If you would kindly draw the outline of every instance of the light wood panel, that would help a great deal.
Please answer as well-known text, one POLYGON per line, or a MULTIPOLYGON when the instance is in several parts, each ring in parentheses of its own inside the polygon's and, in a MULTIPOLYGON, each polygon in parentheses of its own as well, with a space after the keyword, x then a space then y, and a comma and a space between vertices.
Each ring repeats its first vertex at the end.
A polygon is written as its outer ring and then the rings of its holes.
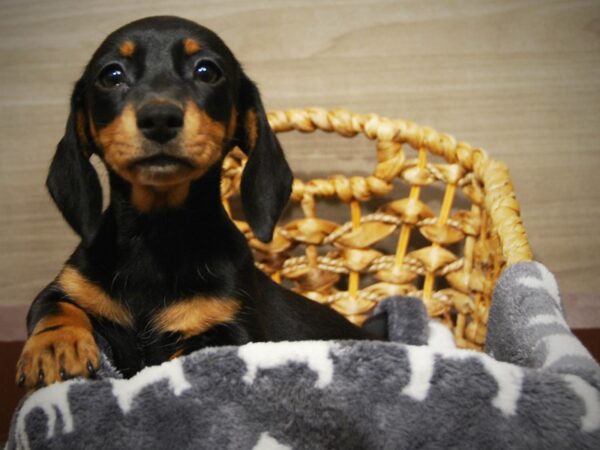
MULTIPOLYGON (((409 119, 469 141, 509 164, 523 210, 523 217, 537 258, 554 271, 563 290, 572 295, 600 292, 600 263, 600 184, 596 181, 600 163, 600 2, 594 1, 304 1, 170 1, 129 2, 106 0, 99 2, 27 0, 3 0, 0 21, 0 148, 0 304, 25 303, 52 278, 77 242, 49 200, 43 185, 47 167, 66 120, 69 91, 94 49, 108 32, 131 20, 147 15, 174 14, 193 19, 219 32, 261 87, 267 109, 309 106, 341 107, 409 119)), ((371 163, 372 149, 368 143, 336 140, 328 136, 289 135, 283 138, 292 168, 299 174, 323 174, 322 167, 364 173, 371 163)))

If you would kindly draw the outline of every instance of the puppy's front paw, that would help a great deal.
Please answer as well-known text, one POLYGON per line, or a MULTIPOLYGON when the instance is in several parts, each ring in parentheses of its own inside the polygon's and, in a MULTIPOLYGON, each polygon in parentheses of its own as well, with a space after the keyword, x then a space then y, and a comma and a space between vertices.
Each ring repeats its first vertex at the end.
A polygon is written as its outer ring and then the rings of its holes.
POLYGON ((17 365, 17 371, 16 380, 18 385, 31 389, 36 389, 60 381, 79 376, 88 377, 93 377, 98 369, 100 361, 100 354, 92 333, 84 327, 78 326, 62 326, 55 329, 49 328, 31 336, 26 342, 17 365))
POLYGON ((50 330, 30 337, 25 344, 17 365, 17 384, 28 389, 36 389, 60 381, 79 376, 88 377, 94 377, 100 363, 100 353, 93 336, 89 331, 81 327, 66 326, 56 330, 50 330))

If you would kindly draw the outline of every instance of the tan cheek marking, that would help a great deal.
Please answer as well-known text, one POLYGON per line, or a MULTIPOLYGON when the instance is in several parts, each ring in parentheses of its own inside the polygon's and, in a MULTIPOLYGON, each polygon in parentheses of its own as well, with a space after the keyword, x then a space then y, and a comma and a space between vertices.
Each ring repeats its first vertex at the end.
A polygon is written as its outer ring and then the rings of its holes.
POLYGON ((191 55, 201 50, 201 45, 196 40, 191 38, 187 38, 184 42, 184 51, 187 55, 191 55))
POLYGON ((220 143, 225 136, 225 130, 223 124, 215 121, 207 115, 204 111, 200 110, 194 101, 188 101, 186 105, 184 129, 184 132, 190 134, 185 138, 189 139, 195 135, 205 135, 220 143))
POLYGON ((105 161, 119 174, 130 181, 132 181, 131 176, 128 172, 127 167, 133 158, 137 157, 142 155, 140 141, 140 136, 137 124, 135 112, 132 104, 126 105, 121 114, 105 127, 99 130, 97 134, 97 144, 103 149, 105 161))
POLYGON ((233 299, 225 299, 206 297, 193 297, 193 298, 180 301, 163 309, 153 318, 152 323, 154 329, 160 332, 168 332, 181 333, 183 339, 198 335, 208 330, 216 325, 233 321, 240 309, 240 302, 233 299))
POLYGON ((215 121, 208 116, 205 112, 200 110, 194 102, 190 101, 186 104, 184 120, 183 137, 183 143, 187 155, 193 159, 197 167, 191 178, 197 178, 201 176, 214 164, 221 159, 223 151, 223 145, 225 137, 225 128, 223 124, 215 121))
POLYGON ((119 52, 123 57, 127 57, 128 58, 132 56, 135 50, 136 46, 133 42, 128 40, 129 41, 124 41, 119 47, 119 52))
POLYGON ((246 131, 248 139, 249 149, 250 151, 254 149, 256 145, 257 141, 258 128, 257 121, 256 111, 252 109, 247 111, 245 121, 246 131))
POLYGON ((130 327, 133 325, 133 319, 129 311, 122 305, 108 296, 106 292, 97 285, 86 278, 76 269, 66 265, 58 278, 58 284, 71 300, 83 309, 93 315, 104 318, 123 326, 130 327))

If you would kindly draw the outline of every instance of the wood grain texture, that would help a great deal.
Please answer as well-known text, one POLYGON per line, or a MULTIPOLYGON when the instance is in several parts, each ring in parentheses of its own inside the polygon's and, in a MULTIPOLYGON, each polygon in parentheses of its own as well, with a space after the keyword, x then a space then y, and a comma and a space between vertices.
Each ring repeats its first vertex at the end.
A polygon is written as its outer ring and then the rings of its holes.
MULTIPOLYGON (((556 274, 562 289, 569 294, 600 292, 600 244, 600 183, 596 182, 600 168, 600 4, 596 1, 378 1, 185 1, 149 1, 3 0, 0 21, 0 134, 3 140, 0 155, 0 304, 29 303, 37 291, 54 278, 77 241, 51 203, 43 185, 49 161, 65 125, 70 90, 93 51, 107 33, 132 19, 155 14, 178 14, 204 24, 221 35, 260 86, 267 109, 311 106, 338 107, 410 119, 485 148, 492 156, 509 164, 535 255, 556 274)), ((324 135, 308 136, 293 133, 282 137, 293 171, 302 176, 324 175, 323 168, 362 173, 373 167, 373 148, 366 140, 348 141, 324 135)))

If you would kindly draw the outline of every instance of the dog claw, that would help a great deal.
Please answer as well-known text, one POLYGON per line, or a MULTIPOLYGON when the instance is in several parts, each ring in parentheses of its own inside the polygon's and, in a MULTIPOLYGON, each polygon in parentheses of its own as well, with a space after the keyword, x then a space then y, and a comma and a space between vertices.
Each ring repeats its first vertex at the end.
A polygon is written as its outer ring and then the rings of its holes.
POLYGON ((87 364, 87 369, 91 377, 94 377, 96 373, 96 369, 93 366, 92 362, 90 361, 88 361, 87 364))
POLYGON ((21 374, 19 378, 17 383, 19 387, 23 387, 25 383, 26 378, 24 374, 21 374))

